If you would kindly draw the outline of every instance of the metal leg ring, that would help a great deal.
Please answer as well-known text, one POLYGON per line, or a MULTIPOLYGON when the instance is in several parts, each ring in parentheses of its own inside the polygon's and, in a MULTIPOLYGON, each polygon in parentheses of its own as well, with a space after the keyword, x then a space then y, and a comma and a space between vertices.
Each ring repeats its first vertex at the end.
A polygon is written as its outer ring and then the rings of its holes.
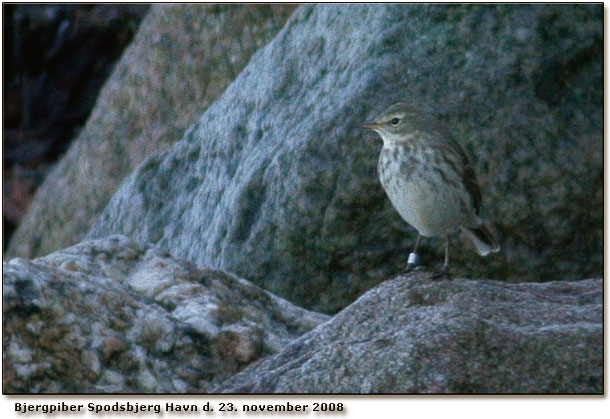
POLYGON ((414 252, 410 253, 408 257, 407 264, 409 266, 415 266, 419 264, 419 254, 417 253, 412 253, 414 252))

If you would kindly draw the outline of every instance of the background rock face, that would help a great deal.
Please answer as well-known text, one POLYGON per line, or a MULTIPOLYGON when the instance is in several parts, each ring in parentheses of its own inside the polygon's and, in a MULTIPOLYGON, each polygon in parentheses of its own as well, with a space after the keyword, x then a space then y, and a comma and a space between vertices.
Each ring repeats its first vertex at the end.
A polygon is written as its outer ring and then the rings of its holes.
POLYGON ((206 392, 256 359, 279 351, 289 342, 328 318, 324 315, 306 311, 257 287, 250 282, 221 271, 198 267, 189 262, 173 259, 165 252, 122 236, 114 236, 81 244, 32 261, 14 259, 3 266, 4 329, 3 390, 8 393, 105 393, 154 392, 159 393, 206 392))
POLYGON ((186 128, 216 99, 247 63, 252 53, 269 42, 282 26, 295 7, 291 5, 153 5, 135 38, 104 87, 87 123, 66 154, 49 175, 37 192, 28 212, 11 241, 6 256, 32 258, 78 243, 91 227, 121 182, 143 159, 156 150, 163 150, 180 138, 186 128))
POLYGON ((35 191, 61 154, 65 153, 70 141, 77 135, 87 120, 100 90, 126 46, 130 43, 150 5, 139 4, 3 4, 3 108, 2 117, 3 203, 2 207, 3 223, 2 241, 5 249, 13 232, 24 215, 35 191))
POLYGON ((214 392, 263 393, 569 393, 603 394, 603 280, 595 279, 573 282, 552 282, 541 284, 505 284, 495 281, 478 281, 462 280, 434 282, 421 273, 388 281, 368 292, 329 321, 297 339, 279 353, 253 364, 216 388, 214 392))
MULTIPOLYGON (((237 79, 171 150, 151 156, 126 180, 90 233, 91 238, 118 232, 162 245, 174 255, 234 272, 300 305, 333 313, 402 266, 416 235, 399 217, 380 187, 375 170, 381 141, 373 134, 363 133, 354 128, 397 100, 411 102, 437 115, 471 155, 483 192, 484 215, 495 221, 504 251, 483 260, 453 239, 452 264, 457 275, 521 280, 579 279, 601 274, 603 186, 602 137, 602 6, 594 5, 302 5, 270 45, 258 52, 237 79)), ((423 249, 428 263, 440 263, 440 242, 431 239, 423 249)))

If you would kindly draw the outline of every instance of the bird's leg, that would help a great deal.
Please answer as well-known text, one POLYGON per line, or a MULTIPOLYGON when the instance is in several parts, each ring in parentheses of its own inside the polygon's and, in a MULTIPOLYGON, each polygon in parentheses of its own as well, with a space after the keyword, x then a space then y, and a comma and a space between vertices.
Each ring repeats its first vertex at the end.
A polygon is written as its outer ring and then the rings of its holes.
POLYGON ((438 280, 441 279, 452 280, 451 276, 449 272, 449 240, 448 236, 445 236, 444 241, 445 254, 444 258, 444 262, 440 270, 441 271, 436 272, 432 275, 432 279, 438 280))
POLYGON ((407 260, 407 264, 406 266, 401 273, 407 273, 411 271, 418 265, 419 259, 418 249, 420 244, 421 238, 421 234, 418 233, 418 237, 417 237, 415 245, 412 251, 409 255, 407 260))

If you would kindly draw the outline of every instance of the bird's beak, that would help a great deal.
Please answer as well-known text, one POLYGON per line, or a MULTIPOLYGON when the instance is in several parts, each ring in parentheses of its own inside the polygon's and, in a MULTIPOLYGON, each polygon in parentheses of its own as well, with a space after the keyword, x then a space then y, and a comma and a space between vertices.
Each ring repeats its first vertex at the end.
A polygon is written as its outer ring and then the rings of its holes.
POLYGON ((363 129, 371 130, 375 130, 379 128, 379 124, 371 123, 372 124, 367 124, 359 125, 358 128, 363 129))

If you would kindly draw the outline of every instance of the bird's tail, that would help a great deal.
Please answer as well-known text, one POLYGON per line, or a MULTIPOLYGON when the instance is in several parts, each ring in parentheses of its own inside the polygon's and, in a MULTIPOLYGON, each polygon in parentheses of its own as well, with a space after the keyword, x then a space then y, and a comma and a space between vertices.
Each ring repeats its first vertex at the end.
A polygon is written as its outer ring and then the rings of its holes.
POLYGON ((471 241, 480 255, 485 256, 491 253, 497 252, 500 250, 500 246, 496 238, 490 223, 483 222, 480 227, 472 228, 462 227, 462 230, 471 241))

